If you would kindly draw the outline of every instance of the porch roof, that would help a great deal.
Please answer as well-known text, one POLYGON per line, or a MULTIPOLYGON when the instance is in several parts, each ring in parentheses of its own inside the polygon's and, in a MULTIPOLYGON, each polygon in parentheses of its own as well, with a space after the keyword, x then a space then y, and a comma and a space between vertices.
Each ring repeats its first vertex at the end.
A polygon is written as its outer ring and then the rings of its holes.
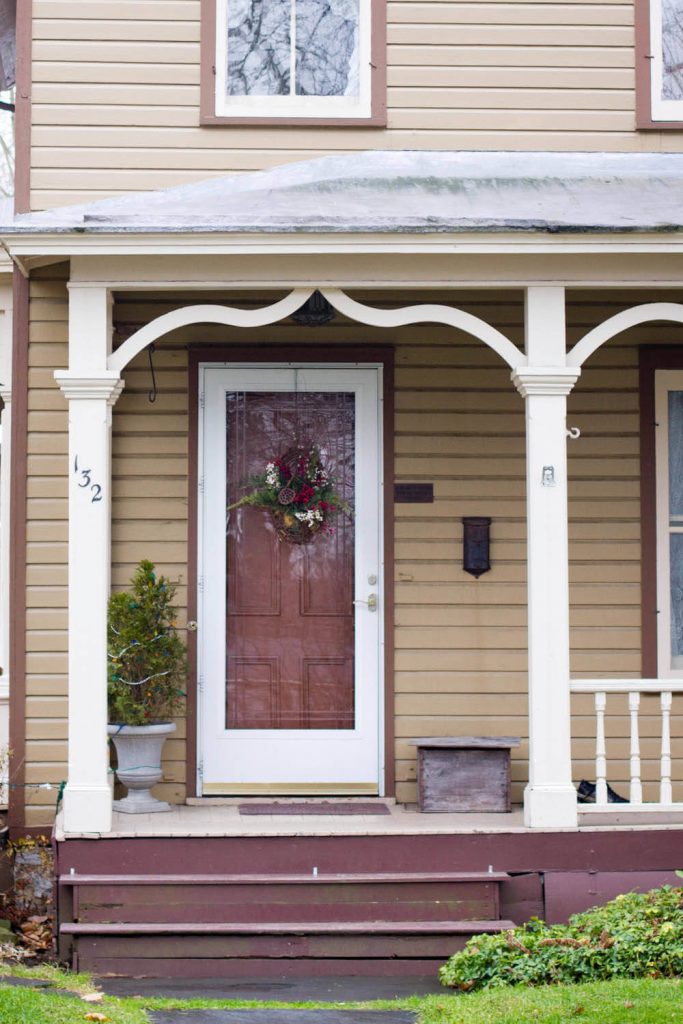
POLYGON ((371 151, 284 165, 266 171, 229 175, 164 190, 135 194, 18 216, 0 230, 0 235, 84 234, 305 233, 431 233, 540 232, 544 233, 677 232, 683 230, 683 154, 629 153, 458 152, 371 151))

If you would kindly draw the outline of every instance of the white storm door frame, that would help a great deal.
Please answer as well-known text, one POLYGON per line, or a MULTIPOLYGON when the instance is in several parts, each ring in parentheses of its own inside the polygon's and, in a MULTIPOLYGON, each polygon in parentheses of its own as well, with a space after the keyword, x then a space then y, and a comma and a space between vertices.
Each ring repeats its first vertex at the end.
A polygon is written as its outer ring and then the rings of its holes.
POLYGON ((383 608, 382 437, 382 367, 372 364, 202 363, 199 367, 199 407, 198 666, 198 794, 203 796, 257 793, 384 794, 383 706, 384 624, 383 608), (231 391, 291 392, 300 391, 354 392, 356 396, 355 460, 356 465, 354 590, 355 606, 355 727, 350 730, 228 730, 225 726, 226 599, 226 395, 231 391), (371 611, 366 602, 370 592, 378 594, 378 611, 371 611))

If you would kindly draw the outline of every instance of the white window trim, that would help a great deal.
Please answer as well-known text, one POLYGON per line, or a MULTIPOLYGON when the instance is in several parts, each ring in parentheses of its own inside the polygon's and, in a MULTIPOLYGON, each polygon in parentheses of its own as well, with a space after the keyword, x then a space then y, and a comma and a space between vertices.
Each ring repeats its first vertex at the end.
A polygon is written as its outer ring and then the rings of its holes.
POLYGON ((225 117, 309 118, 325 120, 332 118, 370 118, 372 114, 371 73, 371 46, 372 0, 359 0, 359 96, 237 96, 231 97, 227 95, 227 14, 229 0, 216 0, 215 109, 216 116, 225 117))
POLYGON ((650 49, 651 117, 653 121, 672 122, 683 121, 683 100, 666 100, 662 98, 663 70, 662 28, 662 0, 650 0, 649 4, 650 26, 650 49))
MULTIPOLYGON (((657 677, 662 678, 683 678, 683 667, 672 667, 671 644, 670 556, 670 535, 672 531, 669 519, 669 436, 668 397, 669 391, 683 391, 683 370, 655 370, 656 471, 657 574, 657 677)), ((683 523, 674 532, 683 532, 683 523)))

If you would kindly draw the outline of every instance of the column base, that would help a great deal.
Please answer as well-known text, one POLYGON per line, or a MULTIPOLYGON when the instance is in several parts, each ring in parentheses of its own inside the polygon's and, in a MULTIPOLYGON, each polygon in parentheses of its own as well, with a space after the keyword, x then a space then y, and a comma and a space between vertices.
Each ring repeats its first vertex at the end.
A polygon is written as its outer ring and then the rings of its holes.
POLYGON ((110 785, 89 787, 67 784, 63 797, 63 828, 65 833, 77 834, 88 833, 105 834, 112 831, 112 794, 110 785))
POLYGON ((577 803, 577 794, 573 786, 536 786, 528 784, 524 793, 524 822, 527 827, 536 828, 574 828, 578 826, 577 803))

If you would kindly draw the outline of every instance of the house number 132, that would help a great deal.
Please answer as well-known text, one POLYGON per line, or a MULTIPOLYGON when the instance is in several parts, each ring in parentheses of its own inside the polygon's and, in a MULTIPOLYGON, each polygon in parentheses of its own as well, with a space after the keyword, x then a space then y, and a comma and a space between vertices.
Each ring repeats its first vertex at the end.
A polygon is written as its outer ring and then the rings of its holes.
POLYGON ((79 469, 78 456, 76 455, 74 461, 74 473, 81 478, 77 486, 82 489, 87 489, 91 495, 91 503, 102 501, 102 489, 101 485, 92 481, 92 470, 88 469, 79 469))

